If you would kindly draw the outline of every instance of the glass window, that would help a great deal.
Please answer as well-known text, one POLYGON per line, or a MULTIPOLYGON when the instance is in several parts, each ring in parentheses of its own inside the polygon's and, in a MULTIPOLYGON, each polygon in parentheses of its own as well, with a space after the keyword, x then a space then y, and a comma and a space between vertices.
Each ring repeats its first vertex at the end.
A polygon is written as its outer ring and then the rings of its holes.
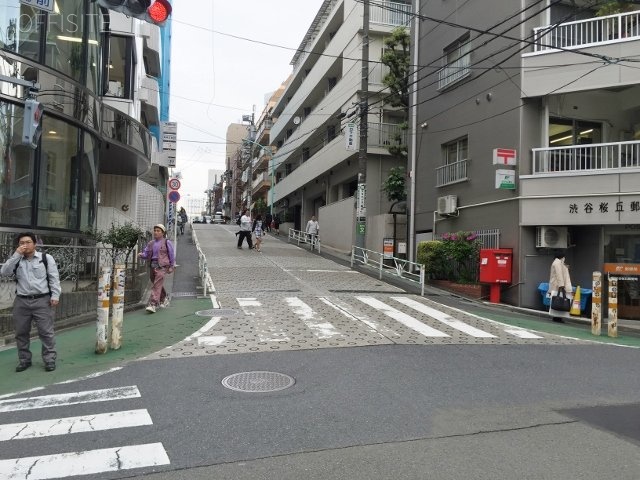
POLYGON ((573 119, 552 117, 549 120, 549 146, 553 147, 602 143, 602 124, 573 119))
POLYGON ((84 231, 95 228, 97 201, 97 195, 96 190, 98 171, 98 145, 96 140, 90 135, 85 132, 84 139, 84 153, 82 157, 81 168, 81 191, 80 195, 81 201, 80 209, 81 215, 80 229, 84 231))
MULTIPOLYGON (((69 76, 77 81, 82 82, 83 68, 84 63, 83 58, 83 10, 84 0, 66 0, 55 2, 58 7, 54 14, 50 14, 48 20, 47 43, 45 57, 45 64, 50 67, 69 76)), ((97 40, 92 40, 97 46, 97 40)))
POLYGON ((0 222, 4 224, 31 225, 32 198, 34 177, 34 151, 29 147, 21 145, 21 141, 23 118, 23 108, 7 103, 1 102, 0 107, 0 147, 2 151, 2 160, 0 164, 0 222))
POLYGON ((108 87, 106 96, 108 96, 131 99, 133 89, 132 87, 134 70, 133 41, 132 37, 120 36, 111 36, 109 40, 109 62, 107 70, 108 72, 108 87))
POLYGON ((39 177, 37 225, 43 227, 70 229, 78 229, 78 196, 79 188, 78 129, 60 120, 44 115, 43 120, 43 131, 41 139, 41 153, 39 177))
POLYGON ((443 154, 444 158, 443 164, 447 165, 468 159, 468 140, 466 137, 444 145, 443 148, 443 154))
POLYGON ((18 0, 5 0, 0 5, 0 48, 17 53, 29 59, 36 60, 40 59, 40 32, 46 16, 44 12, 29 6, 20 4, 18 0))
POLYGON ((99 65, 102 65, 100 44, 102 21, 102 15, 97 3, 89 2, 89 12, 86 17, 87 21, 88 39, 87 74, 86 87, 97 94, 99 85, 100 71, 99 65))

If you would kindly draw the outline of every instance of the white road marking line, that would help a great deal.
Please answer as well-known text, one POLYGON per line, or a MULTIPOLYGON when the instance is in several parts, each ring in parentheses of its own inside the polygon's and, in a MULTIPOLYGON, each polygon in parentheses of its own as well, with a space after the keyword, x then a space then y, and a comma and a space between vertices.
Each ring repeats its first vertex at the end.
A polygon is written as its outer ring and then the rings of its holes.
POLYGON ((197 339, 198 345, 211 346, 215 346, 223 344, 227 340, 227 336, 202 336, 197 339))
POLYGON ((480 338, 496 338, 496 336, 472 326, 443 312, 428 306, 410 298, 404 297, 391 297, 392 299, 441 322, 453 328, 473 337, 480 338))
POLYGON ((541 339, 545 337, 540 336, 526 330, 522 329, 517 329, 513 328, 515 329, 506 329, 504 330, 505 332, 513 335, 523 339, 541 339))
POLYGON ((396 332, 375 322, 368 317, 354 314, 348 311, 347 307, 325 297, 318 297, 322 302, 341 313, 346 317, 352 320, 363 323, 369 327, 369 331, 381 337, 384 337, 380 330, 386 330, 393 335, 398 336, 400 335, 396 332))
MULTIPOLYGON (((211 329, 220 321, 222 317, 214 317, 202 327, 193 334, 185 338, 183 341, 184 342, 190 341, 196 338, 200 337, 205 333, 211 329)), ((172 348, 170 346, 166 348, 172 348)))
POLYGON ((170 461, 162 443, 147 444, 126 446, 113 448, 28 457, 4 460, 0 460, 0 471, 4 473, 2 478, 9 480, 20 479, 41 480, 124 470, 170 464, 170 461))
POLYGON ((255 298, 238 298, 236 299, 240 307, 256 306, 260 306, 262 305, 260 301, 259 301, 255 298))
POLYGON ((4 400, 0 400, 0 412, 17 411, 87 403, 126 399, 142 397, 136 385, 106 389, 60 394, 22 398, 15 398, 4 400))
POLYGON ((449 337, 449 335, 445 333, 433 328, 402 312, 372 297, 360 296, 355 297, 362 302, 378 310, 409 328, 427 337, 449 337))
POLYGON ((322 339, 331 338, 337 336, 342 336, 342 333, 338 330, 330 323, 326 321, 317 321, 317 315, 312 308, 298 298, 296 297, 288 297, 284 299, 293 310, 318 339, 322 339))
POLYGON ((151 417, 146 409, 140 409, 91 415, 78 416, 19 423, 0 425, 0 441, 5 441, 61 435, 76 433, 99 431, 122 428, 134 427, 153 424, 151 417))

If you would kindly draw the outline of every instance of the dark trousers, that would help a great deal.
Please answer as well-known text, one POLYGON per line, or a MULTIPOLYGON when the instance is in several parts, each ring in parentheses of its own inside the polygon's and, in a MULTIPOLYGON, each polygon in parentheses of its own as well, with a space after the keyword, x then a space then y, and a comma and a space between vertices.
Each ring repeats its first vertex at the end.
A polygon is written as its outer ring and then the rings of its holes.
POLYGON ((15 332, 15 336, 19 362, 24 363, 32 362, 32 355, 30 349, 30 333, 33 321, 35 322, 40 340, 42 344, 41 354, 44 362, 55 362, 57 356, 55 348, 54 323, 54 309, 50 304, 50 296, 47 295, 43 297, 35 299, 31 299, 16 297, 13 306, 13 316, 15 332))
POLYGON ((247 243, 250 249, 253 248, 252 239, 252 232, 250 231, 244 231, 242 230, 239 232, 237 245, 239 249, 240 248, 242 247, 243 239, 245 238, 247 239, 247 243))

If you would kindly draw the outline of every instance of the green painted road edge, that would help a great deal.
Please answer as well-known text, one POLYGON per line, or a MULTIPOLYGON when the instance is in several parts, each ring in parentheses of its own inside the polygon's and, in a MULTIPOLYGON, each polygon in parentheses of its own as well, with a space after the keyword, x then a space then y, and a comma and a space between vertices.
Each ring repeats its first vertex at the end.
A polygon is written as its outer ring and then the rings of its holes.
POLYGON ((582 323, 577 320, 564 323, 554 323, 550 318, 538 317, 526 317, 505 312, 489 312, 485 310, 468 307, 464 310, 474 315, 509 325, 539 332, 595 342, 605 344, 617 345, 640 348, 640 336, 632 334, 628 334, 619 330, 618 337, 608 337, 606 321, 602 328, 601 336, 591 335, 591 325, 588 323, 582 323))
POLYGON ((75 379, 105 371, 144 357, 178 342, 195 332, 211 319, 210 317, 196 315, 195 312, 212 308, 211 300, 207 297, 196 299, 174 299, 168 308, 158 310, 156 314, 151 314, 142 309, 124 314, 123 346, 118 350, 110 350, 104 355, 95 354, 96 325, 92 324, 62 331, 56 333, 57 369, 53 372, 45 372, 40 353, 42 345, 38 339, 33 339, 30 346, 33 357, 33 366, 20 374, 14 371, 18 361, 16 348, 6 348, 0 352, 0 395, 6 395, 75 379))

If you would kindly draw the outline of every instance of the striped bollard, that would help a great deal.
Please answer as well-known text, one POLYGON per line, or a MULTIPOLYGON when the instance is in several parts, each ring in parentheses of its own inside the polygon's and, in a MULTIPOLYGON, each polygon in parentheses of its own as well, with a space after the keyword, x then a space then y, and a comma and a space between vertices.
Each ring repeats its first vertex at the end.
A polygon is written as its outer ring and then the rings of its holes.
POLYGON ((109 297, 111 273, 111 268, 106 266, 102 266, 100 272, 98 283, 97 321, 96 326, 96 337, 95 354, 105 354, 108 350, 108 343, 107 332, 109 320, 109 297))
POLYGON ((601 336, 602 316, 602 297, 601 293, 602 287, 602 273, 597 271, 592 274, 592 297, 591 320, 591 330, 593 335, 601 336))
POLYGON ((609 276, 608 299, 608 337, 617 337, 618 335, 618 278, 614 276, 609 276))
POLYGON ((126 272, 124 265, 116 265, 113 277, 113 287, 112 304, 113 310, 111 330, 111 338, 110 347, 115 350, 121 348, 122 344, 122 335, 123 321, 124 305, 125 283, 126 272))

